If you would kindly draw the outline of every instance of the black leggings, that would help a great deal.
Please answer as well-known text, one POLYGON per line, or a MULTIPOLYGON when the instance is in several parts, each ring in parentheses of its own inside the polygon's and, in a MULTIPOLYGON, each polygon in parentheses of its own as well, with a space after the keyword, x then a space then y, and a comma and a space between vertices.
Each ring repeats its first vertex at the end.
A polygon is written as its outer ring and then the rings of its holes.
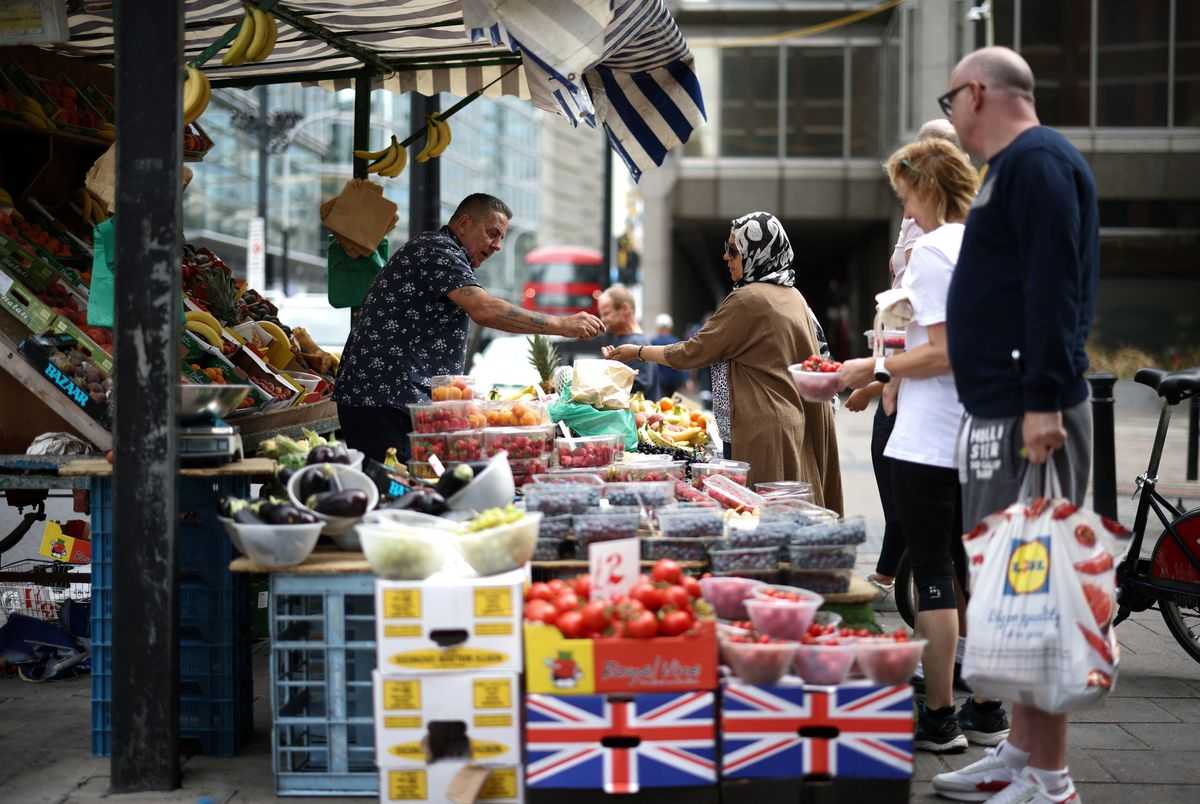
POLYGON ((409 435, 412 431, 412 419, 406 410, 348 405, 339 403, 337 407, 342 436, 349 448, 356 449, 375 461, 384 462, 388 447, 396 447, 399 460, 407 462, 410 456, 410 444, 409 435))
POLYGON ((876 572, 881 575, 894 577, 906 544, 897 513, 892 477, 892 460, 883 454, 895 423, 895 414, 885 415, 881 401, 877 404, 873 425, 871 448, 872 462, 885 522, 885 527, 880 555, 876 565, 876 572))
POLYGON ((954 581, 963 565, 961 492, 957 470, 891 459, 893 488, 900 527, 907 543, 914 582, 917 586, 920 611, 957 608, 954 581))

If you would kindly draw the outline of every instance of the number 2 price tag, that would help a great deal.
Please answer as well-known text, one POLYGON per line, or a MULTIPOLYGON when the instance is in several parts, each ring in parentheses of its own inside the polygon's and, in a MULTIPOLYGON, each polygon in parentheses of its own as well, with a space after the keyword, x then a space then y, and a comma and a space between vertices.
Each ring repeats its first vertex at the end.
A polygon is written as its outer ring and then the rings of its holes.
POLYGON ((589 572, 591 579, 591 598, 598 600, 613 599, 627 594, 640 574, 640 547, 638 538, 630 538, 609 541, 595 542, 589 545, 589 572))

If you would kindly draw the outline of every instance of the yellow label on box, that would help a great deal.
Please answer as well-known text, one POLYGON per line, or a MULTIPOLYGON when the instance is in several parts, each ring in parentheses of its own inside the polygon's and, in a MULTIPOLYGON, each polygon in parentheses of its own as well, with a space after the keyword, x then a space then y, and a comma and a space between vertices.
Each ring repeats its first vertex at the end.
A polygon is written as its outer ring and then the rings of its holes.
POLYGON ((486 623, 477 623, 475 627, 475 636, 479 637, 496 636, 511 636, 514 632, 514 626, 512 622, 490 622, 486 623))
POLYGON ((477 795, 477 800, 516 799, 519 793, 518 786, 517 771, 513 768, 492 769, 477 795))
POLYGON ((511 714, 487 714, 487 715, 475 714, 473 723, 475 728, 507 728, 513 726, 513 719, 511 714))
POLYGON ((422 727, 422 720, 421 716, 384 716, 384 728, 389 729, 413 729, 422 727))
POLYGON ((483 587, 474 589, 474 608, 476 617, 513 617, 512 596, 512 589, 508 587, 483 587))
POLYGON ((410 742, 408 743, 402 743, 390 746, 387 750, 388 754, 407 760, 417 762, 424 762, 427 756, 425 750, 419 742, 410 742))
POLYGON ((388 771, 388 788, 387 792, 389 801, 428 801, 428 789, 426 773, 423 769, 409 771, 388 771))
POLYGON ((421 591, 417 589, 389 589, 384 591, 384 619, 419 619, 421 615, 421 591))
POLYGON ((384 630, 385 637, 392 638, 412 638, 422 636, 421 624, 401 624, 399 625, 385 625, 384 630))
POLYGON ((511 683, 509 679, 478 679, 473 682, 474 709, 512 709, 512 696, 511 683))
POLYGON ((507 654, 499 651, 473 648, 451 648, 446 650, 424 649, 394 654, 387 659, 391 665, 407 670, 458 670, 481 669, 503 665, 509 658, 507 654))
POLYGON ((529 692, 557 695, 591 694, 595 691, 594 642, 589 639, 565 639, 556 627, 527 623, 524 628, 526 685, 529 692))
POLYGON ((421 688, 419 680, 406 680, 404 681, 385 681, 383 692, 384 710, 421 710, 421 688))
POLYGON ((509 751, 509 747, 501 743, 493 741, 471 740, 470 745, 471 758, 474 760, 487 760, 494 759, 501 756, 509 751))

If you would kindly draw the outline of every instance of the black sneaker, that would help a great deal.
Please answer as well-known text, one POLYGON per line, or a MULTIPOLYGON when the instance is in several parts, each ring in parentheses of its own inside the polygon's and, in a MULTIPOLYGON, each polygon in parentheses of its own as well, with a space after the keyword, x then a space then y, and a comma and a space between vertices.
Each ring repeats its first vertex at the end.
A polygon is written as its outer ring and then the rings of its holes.
POLYGON ((960 708, 957 716, 960 727, 970 743, 986 746, 996 746, 1009 735, 1010 725, 1005 712, 999 702, 981 705, 977 704, 973 698, 968 698, 960 708))
POLYGON ((919 709, 913 744, 915 749, 939 754, 960 753, 968 748, 968 740, 962 731, 952 706, 939 710, 930 710, 922 705, 919 709))

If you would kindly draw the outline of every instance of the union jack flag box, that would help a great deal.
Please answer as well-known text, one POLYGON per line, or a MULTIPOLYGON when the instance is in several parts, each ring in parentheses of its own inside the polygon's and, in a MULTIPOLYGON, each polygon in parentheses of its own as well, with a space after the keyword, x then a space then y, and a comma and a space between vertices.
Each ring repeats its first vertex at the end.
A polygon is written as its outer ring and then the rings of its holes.
POLYGON ((805 686, 801 684, 760 687, 729 680, 723 687, 721 726, 721 770, 724 779, 797 778, 811 774, 864 779, 910 779, 913 771, 913 709, 911 686, 881 686, 867 681, 849 682, 837 687, 805 686))
POLYGON ((526 779, 529 789, 575 788, 602 790, 609 794, 632 794, 643 788, 715 786, 717 779, 715 694, 710 690, 678 693, 650 693, 618 696, 614 695, 554 696, 530 693, 526 697, 526 779))

